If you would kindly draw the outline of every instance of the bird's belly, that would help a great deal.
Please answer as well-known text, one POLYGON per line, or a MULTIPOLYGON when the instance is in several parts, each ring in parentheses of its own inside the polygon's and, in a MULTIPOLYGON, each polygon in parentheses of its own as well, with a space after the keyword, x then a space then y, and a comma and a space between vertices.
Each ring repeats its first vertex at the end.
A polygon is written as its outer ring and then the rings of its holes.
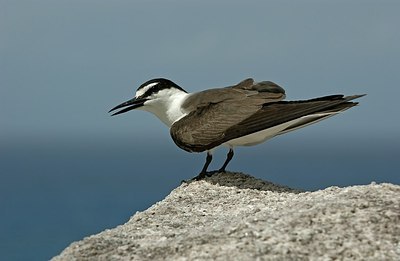
POLYGON ((277 135, 289 132, 320 121, 321 120, 334 115, 339 112, 329 112, 327 113, 320 113, 309 115, 304 116, 267 129, 241 137, 234 139, 230 140, 223 144, 230 147, 239 146, 250 146, 258 144, 263 142, 277 135), (294 127, 292 129, 286 130, 290 127, 294 127))
POLYGON ((234 139, 227 141, 227 142, 223 144, 226 145, 230 147, 239 146, 250 146, 258 144, 263 142, 275 136, 280 132, 292 125, 293 123, 294 122, 290 121, 267 129, 244 136, 234 139))

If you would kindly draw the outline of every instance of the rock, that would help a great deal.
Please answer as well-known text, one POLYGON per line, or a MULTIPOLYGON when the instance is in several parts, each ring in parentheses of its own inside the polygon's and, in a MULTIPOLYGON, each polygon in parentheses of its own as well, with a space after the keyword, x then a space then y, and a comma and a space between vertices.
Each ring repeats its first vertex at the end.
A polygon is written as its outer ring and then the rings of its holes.
POLYGON ((330 260, 336 259, 379 260, 400 260, 400 186, 391 184, 374 184, 341 188, 333 187, 313 192, 303 192, 256 179, 240 173, 221 173, 205 180, 183 184, 174 190, 164 199, 143 212, 138 212, 125 224, 73 243, 52 260, 216 260, 307 260, 311 259, 330 260))

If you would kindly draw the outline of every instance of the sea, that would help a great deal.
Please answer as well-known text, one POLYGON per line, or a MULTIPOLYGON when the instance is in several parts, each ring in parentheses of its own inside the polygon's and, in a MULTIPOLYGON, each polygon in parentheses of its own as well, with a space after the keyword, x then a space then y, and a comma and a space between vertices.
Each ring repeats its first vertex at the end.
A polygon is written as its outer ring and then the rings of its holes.
MULTIPOLYGON (((20 141, 2 140, 0 150, 0 260, 47 260, 58 254, 71 243, 91 235, 127 222, 138 211, 143 211, 166 196, 184 180, 197 175, 205 160, 205 154, 191 154, 178 149, 171 140, 159 139, 130 142, 113 139, 60 139, 34 139, 20 141)), ((364 137, 354 138, 343 137, 334 139, 324 136, 317 137, 289 135, 251 148, 238 148, 228 170, 242 172, 264 180, 295 188, 312 191, 332 186, 347 186, 386 182, 400 184, 400 144, 398 140, 383 137, 375 140, 364 137)), ((222 148, 216 151, 211 169, 217 169, 225 159, 226 150, 222 148)))

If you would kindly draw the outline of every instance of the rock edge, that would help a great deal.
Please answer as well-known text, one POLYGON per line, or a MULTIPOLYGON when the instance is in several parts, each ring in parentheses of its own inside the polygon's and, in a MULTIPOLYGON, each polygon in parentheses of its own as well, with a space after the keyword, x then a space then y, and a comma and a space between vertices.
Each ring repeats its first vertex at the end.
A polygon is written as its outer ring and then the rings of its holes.
POLYGON ((400 186, 391 184, 374 184, 341 188, 333 187, 313 192, 304 192, 263 181, 241 173, 221 173, 205 180, 182 185, 175 189, 164 199, 142 212, 137 212, 127 223, 73 243, 52 260, 236 260, 278 260, 287 259, 306 260, 313 259, 330 260, 335 259, 378 260, 400 260, 400 186))

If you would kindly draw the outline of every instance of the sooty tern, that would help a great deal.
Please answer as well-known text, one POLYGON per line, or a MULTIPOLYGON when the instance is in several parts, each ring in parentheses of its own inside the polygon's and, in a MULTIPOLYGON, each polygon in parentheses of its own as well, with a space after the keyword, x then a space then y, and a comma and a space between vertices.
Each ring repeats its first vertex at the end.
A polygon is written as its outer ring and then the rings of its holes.
POLYGON ((202 152, 207 151, 206 163, 200 173, 195 179, 199 180, 216 172, 207 172, 207 168, 212 160, 212 151, 221 144, 230 148, 225 162, 217 172, 223 172, 234 155, 233 148, 237 146, 249 146, 261 143, 275 136, 295 130, 322 120, 346 110, 358 104, 350 101, 365 95, 344 96, 340 95, 333 95, 306 100, 292 101, 282 101, 285 97, 285 89, 270 81, 256 82, 250 78, 232 86, 221 88, 210 89, 194 93, 189 93, 172 81, 162 78, 157 78, 145 82, 137 89, 135 97, 113 108, 109 112, 122 109, 111 115, 117 115, 135 109, 141 109, 152 113, 169 127, 172 138, 178 147, 189 152, 202 152))

